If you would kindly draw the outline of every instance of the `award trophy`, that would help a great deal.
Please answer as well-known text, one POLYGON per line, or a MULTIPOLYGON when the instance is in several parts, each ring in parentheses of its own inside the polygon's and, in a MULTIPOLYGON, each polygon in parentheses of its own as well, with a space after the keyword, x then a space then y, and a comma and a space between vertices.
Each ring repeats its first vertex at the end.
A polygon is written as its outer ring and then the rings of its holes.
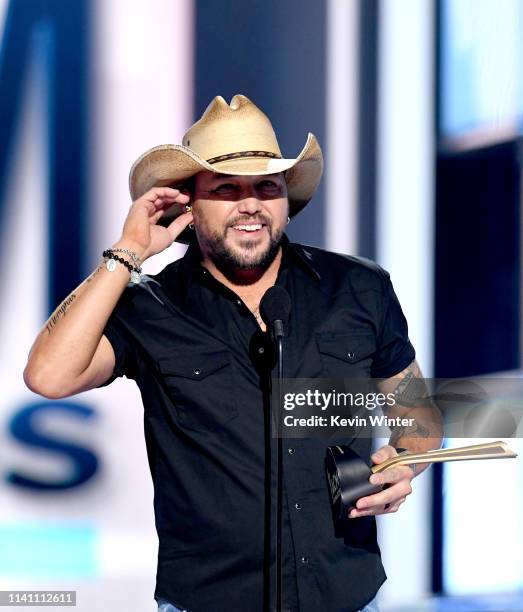
POLYGON ((382 472, 393 466, 468 460, 507 458, 517 457, 516 453, 509 448, 505 442, 501 441, 454 448, 446 448, 417 453, 405 451, 379 464, 370 466, 349 446, 328 446, 325 464, 334 516, 337 521, 348 520, 348 514, 355 506, 357 500, 361 497, 373 494, 381 490, 384 485, 375 485, 369 482, 369 478, 373 474, 382 472))

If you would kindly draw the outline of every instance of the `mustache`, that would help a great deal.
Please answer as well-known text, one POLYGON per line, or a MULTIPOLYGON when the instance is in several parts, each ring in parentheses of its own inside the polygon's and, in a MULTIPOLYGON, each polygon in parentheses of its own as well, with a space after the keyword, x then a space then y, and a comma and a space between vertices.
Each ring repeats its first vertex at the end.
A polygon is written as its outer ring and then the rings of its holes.
POLYGON ((252 217, 238 217, 228 223, 226 227, 233 227, 234 225, 245 224, 261 224, 271 227, 271 220, 263 216, 258 216, 254 218, 252 217))

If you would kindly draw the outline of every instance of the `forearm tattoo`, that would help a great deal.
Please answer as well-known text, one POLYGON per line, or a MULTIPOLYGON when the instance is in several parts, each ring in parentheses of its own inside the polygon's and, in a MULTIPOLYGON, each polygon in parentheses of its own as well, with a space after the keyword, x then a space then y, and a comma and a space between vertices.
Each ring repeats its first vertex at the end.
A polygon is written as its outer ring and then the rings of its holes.
POLYGON ((87 278, 84 282, 89 283, 99 272, 104 266, 104 265, 102 262, 87 278))
POLYGON ((78 292, 84 284, 89 283, 99 272, 104 266, 103 262, 87 277, 75 291, 71 293, 53 313, 47 321, 46 326, 48 333, 50 333, 60 319, 65 315, 67 310, 70 306, 79 296, 78 292))
POLYGON ((49 319, 46 325, 47 330, 50 333, 52 329, 57 323, 62 316, 65 316, 67 309, 76 298, 76 294, 74 292, 70 294, 54 312, 49 319))

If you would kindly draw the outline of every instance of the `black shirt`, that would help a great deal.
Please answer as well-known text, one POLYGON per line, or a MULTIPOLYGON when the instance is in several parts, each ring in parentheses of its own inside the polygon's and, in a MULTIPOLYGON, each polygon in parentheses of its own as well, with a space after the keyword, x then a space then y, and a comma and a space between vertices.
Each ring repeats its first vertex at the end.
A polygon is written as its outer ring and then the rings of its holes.
MULTIPOLYGON (((144 426, 149 463, 154 485, 154 506, 159 545, 156 597, 162 597, 192 612, 260 612, 269 608, 263 598, 264 522, 266 437, 264 433, 267 365, 264 360, 267 338, 244 303, 200 265, 200 250, 194 242, 183 257, 165 267, 161 272, 125 289, 104 331, 115 351, 116 363, 113 375, 103 386, 122 375, 137 381, 144 403, 144 426)), ((387 272, 369 260, 289 243, 284 236, 282 262, 276 282, 290 293, 292 307, 285 338, 285 376, 306 378, 391 377, 406 367, 416 356, 407 335, 407 325, 387 272)), ((359 609, 371 600, 386 578, 377 544, 375 517, 352 519, 342 533, 334 528, 324 468, 325 451, 332 438, 283 439, 284 503, 284 607, 295 612, 347 612, 359 609)), ((371 453, 371 439, 343 440, 368 460, 371 453)), ((272 482, 276 483, 273 439, 272 482)))

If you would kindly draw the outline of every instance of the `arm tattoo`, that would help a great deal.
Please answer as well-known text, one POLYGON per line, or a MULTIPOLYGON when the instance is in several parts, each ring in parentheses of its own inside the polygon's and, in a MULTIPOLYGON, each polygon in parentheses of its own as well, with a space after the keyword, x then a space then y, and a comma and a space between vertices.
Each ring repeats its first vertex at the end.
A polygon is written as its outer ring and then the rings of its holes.
POLYGON ((49 319, 46 326, 49 334, 60 318, 66 314, 67 309, 70 305, 77 297, 73 291, 64 301, 54 312, 49 319))
POLYGON ((396 403, 402 406, 411 407, 422 405, 427 405, 428 394, 425 382, 423 378, 419 367, 415 361, 404 371, 406 375, 400 379, 393 391, 396 403))
POLYGON ((395 404, 399 407, 407 408, 414 407, 434 407, 424 378, 417 362, 413 361, 407 368, 387 381, 387 390, 395 395, 395 404))
POLYGON ((102 262, 89 276, 85 281, 87 283, 89 283, 98 273, 104 266, 104 265, 102 262))
POLYGON ((404 418, 412 418, 412 424, 407 426, 399 425, 392 428, 390 444, 396 447, 399 440, 406 437, 411 438, 428 438, 434 435, 435 431, 439 429, 440 424, 439 411, 431 400, 427 386, 417 362, 413 361, 410 365, 397 375, 386 381, 388 389, 395 397, 394 409, 390 411, 404 418))
MULTIPOLYGON (((65 317, 66 311, 73 301, 79 297, 78 293, 72 292, 53 313, 47 322, 46 327, 49 334, 63 315, 65 317)), ((75 291, 78 291, 85 284, 90 282, 99 272, 104 266, 102 262, 91 274, 89 277, 88 276, 75 291)))

